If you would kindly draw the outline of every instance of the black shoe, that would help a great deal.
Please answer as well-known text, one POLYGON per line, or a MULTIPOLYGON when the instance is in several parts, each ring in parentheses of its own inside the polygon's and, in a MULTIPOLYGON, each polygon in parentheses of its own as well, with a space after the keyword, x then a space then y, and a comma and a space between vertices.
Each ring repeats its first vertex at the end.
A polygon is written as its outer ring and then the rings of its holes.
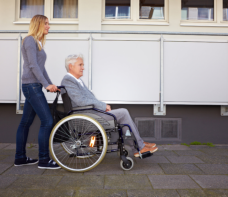
POLYGON ((27 158, 17 159, 15 159, 14 166, 19 166, 28 165, 32 165, 38 163, 38 160, 37 159, 33 159, 28 157, 27 158))
POLYGON ((38 168, 43 169, 60 169, 61 168, 57 163, 52 160, 47 159, 45 160, 40 160, 38 164, 38 168))

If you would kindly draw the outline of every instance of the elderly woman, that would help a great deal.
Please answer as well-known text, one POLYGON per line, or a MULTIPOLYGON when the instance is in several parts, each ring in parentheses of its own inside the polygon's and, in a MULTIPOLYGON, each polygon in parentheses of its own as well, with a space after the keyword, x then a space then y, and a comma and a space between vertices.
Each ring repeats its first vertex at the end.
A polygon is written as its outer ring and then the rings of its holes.
MULTIPOLYGON (((144 141, 140 136, 138 129, 134 123, 127 109, 121 108, 112 110, 110 105, 98 100, 93 93, 91 93, 80 78, 83 76, 84 67, 84 63, 83 56, 74 54, 76 55, 71 55, 67 57, 65 61, 66 63, 66 69, 68 73, 65 75, 61 83, 66 89, 71 101, 73 107, 80 107, 84 106, 93 105, 98 109, 108 112, 115 115, 117 119, 117 124, 128 124, 131 128, 137 141, 140 151, 140 153, 135 149, 133 142, 132 141, 130 145, 135 157, 140 157, 141 154, 148 152, 153 153, 158 150, 155 143, 144 142, 144 141)), ((123 130, 126 132, 126 126, 123 130)), ((108 116, 103 117, 106 119, 108 116)))
POLYGON ((22 90, 25 97, 26 98, 24 106, 23 115, 19 126, 17 131, 16 142, 15 166, 30 165, 38 163, 38 168, 45 169, 59 169, 60 167, 52 160, 50 160, 49 153, 49 138, 52 127, 53 121, 51 113, 46 99, 42 90, 42 86, 43 87, 51 92, 57 91, 57 87, 53 85, 48 75, 44 66, 46 59, 46 54, 43 48, 45 41, 45 37, 48 33, 50 27, 49 24, 48 18, 42 15, 37 15, 32 18, 29 29, 28 35, 23 39, 22 46, 22 53, 24 61, 23 69, 22 82, 22 90), (39 145, 39 164, 37 159, 32 159, 26 156, 26 146, 29 129, 33 121, 36 113, 40 119, 41 123, 38 139, 39 145))

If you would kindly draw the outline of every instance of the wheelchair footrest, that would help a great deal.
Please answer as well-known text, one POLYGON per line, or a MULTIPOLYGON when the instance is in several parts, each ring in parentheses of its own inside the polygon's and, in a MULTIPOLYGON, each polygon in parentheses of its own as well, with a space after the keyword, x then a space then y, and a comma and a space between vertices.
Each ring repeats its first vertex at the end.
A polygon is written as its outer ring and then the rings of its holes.
POLYGON ((142 155, 142 158, 140 157, 138 158, 142 159, 149 157, 153 155, 153 153, 150 153, 150 151, 140 154, 142 155))

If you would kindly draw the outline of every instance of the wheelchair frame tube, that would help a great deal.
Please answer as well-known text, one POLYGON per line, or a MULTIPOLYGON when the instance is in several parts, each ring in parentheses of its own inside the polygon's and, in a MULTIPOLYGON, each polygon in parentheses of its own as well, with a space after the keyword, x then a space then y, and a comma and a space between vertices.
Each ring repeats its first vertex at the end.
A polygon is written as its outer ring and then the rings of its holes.
MULTIPOLYGON (((130 125, 126 124, 120 124, 122 125, 119 125, 123 127, 121 129, 126 126, 127 127, 128 127, 131 133, 132 133, 135 139, 135 136, 131 129, 130 125)), ((135 140, 133 140, 136 146, 136 148, 139 152, 140 151, 138 145, 136 138, 135 140)))

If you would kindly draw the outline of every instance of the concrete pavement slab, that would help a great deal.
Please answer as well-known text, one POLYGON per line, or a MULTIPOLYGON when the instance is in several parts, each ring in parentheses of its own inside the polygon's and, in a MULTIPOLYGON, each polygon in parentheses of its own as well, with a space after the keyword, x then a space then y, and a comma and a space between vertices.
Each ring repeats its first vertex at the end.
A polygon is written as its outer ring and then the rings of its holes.
POLYGON ((0 163, 0 174, 1 174, 8 169, 14 165, 12 164, 4 163, 0 163))
POLYGON ((39 169, 37 165, 38 164, 34 164, 34 165, 16 166, 14 166, 9 169, 2 174, 4 175, 39 175, 43 174, 45 170, 39 169))
POLYGON ((191 150, 188 146, 182 145, 163 145, 164 150, 191 150))
POLYGON ((189 176, 185 175, 148 175, 150 182, 151 182, 154 189, 198 189, 199 187, 189 176))
POLYGON ((5 150, 9 150, 7 149, 12 150, 16 150, 16 144, 7 144, 9 145, 3 148, 5 150))
POLYGON ((159 151, 161 150, 165 150, 164 147, 164 145, 155 145, 157 146, 159 151))
POLYGON ((78 173, 68 171, 64 169, 59 169, 57 170, 45 170, 43 174, 41 175, 54 176, 74 176, 83 175, 83 173, 76 172, 78 173))
POLYGON ((225 148, 212 148, 210 149, 202 149, 201 151, 209 155, 215 155, 228 156, 228 148, 224 149, 225 148))
POLYGON ((78 189, 89 188, 93 188, 102 189, 104 186, 104 176, 94 176, 90 175, 86 176, 78 175, 75 173, 75 176, 64 176, 58 184, 57 188, 63 188, 78 189))
POLYGON ((25 176, 27 175, 22 176, 21 174, 21 176, 17 176, 18 178, 14 183, 9 186, 12 189, 16 188, 33 189, 51 189, 55 188, 59 181, 61 180, 62 176, 51 176, 33 175, 25 176))
MULTIPOLYGON (((103 162, 94 169, 88 172, 82 173, 75 173, 69 172, 63 169, 59 170, 39 170, 36 165, 19 167, 13 167, 15 151, 12 144, 8 149, 0 149, 0 196, 73 196, 104 196, 168 196, 206 196, 228 196, 228 189, 226 185, 228 172, 228 158, 226 155, 228 148, 220 147, 210 148, 210 147, 186 150, 179 146, 183 150, 171 150, 167 149, 170 145, 166 146, 162 145, 163 150, 159 149, 153 156, 142 160, 137 158, 131 157, 135 160, 135 165, 133 169, 129 171, 124 171, 119 167, 120 160, 117 153, 107 153, 103 162), (201 161, 206 163, 195 163, 196 158, 201 161), (203 190, 199 189, 202 184, 205 188, 203 190), (171 163, 167 158, 172 158, 171 161, 176 163, 171 163), (191 176, 198 176, 194 180, 191 176), (73 193, 68 193, 68 191, 73 191, 73 193)), ((38 152, 37 148, 27 148, 27 155, 33 158, 37 158, 38 152)), ((169 149, 178 149, 177 145, 176 147, 169 149)))
POLYGON ((219 164, 228 164, 228 157, 219 155, 203 155, 199 156, 196 156, 206 163, 219 164))
MULTIPOLYGON (((7 163, 13 163, 14 165, 15 157, 15 151, 14 154, 8 155, 6 156, 8 157, 6 157, 0 161, 0 162, 7 163)), ((35 159, 39 158, 38 157, 38 155, 37 151, 27 151, 28 158, 29 157, 35 159)))
POLYGON ((146 197, 144 196, 149 197, 179 197, 179 195, 176 190, 129 190, 127 191, 128 197, 146 197))
POLYGON ((130 174, 134 175, 133 174, 139 175, 140 174, 164 174, 163 170, 162 170, 158 164, 153 164, 154 163, 150 164, 135 164, 132 170, 127 171, 123 171, 126 172, 124 173, 130 175, 130 174))
POLYGON ((7 163, 14 164, 15 156, 13 155, 7 155, 7 157, 6 157, 0 161, 2 163, 7 163))
POLYGON ((217 189, 216 191, 216 189, 212 190, 213 189, 208 189, 203 191, 206 193, 207 197, 228 197, 228 190, 217 189))
POLYGON ((207 196, 203 190, 201 189, 193 189, 189 190, 191 189, 187 189, 185 190, 177 190, 180 196, 183 197, 205 197, 207 196))
POLYGON ((194 150, 205 149, 211 149, 212 147, 205 145, 190 145, 189 148, 194 150))
POLYGON ((15 176, 6 176, 0 175, 0 189, 3 189, 9 187, 13 182, 17 180, 17 177, 15 176))
POLYGON ((204 172, 206 173, 204 174, 213 175, 228 175, 228 164, 195 164, 204 172))
POLYGON ((199 156, 204 155, 206 154, 201 151, 197 150, 176 150, 175 153, 176 153, 180 156, 199 156))
POLYGON ((0 149, 0 155, 15 155, 15 150, 11 149, 6 149, 8 150, 4 149, 0 149))
POLYGON ((111 197, 118 196, 125 197, 127 196, 126 191, 127 190, 119 190, 105 189, 101 190, 97 189, 91 189, 87 190, 89 189, 84 190, 86 189, 81 189, 76 192, 76 197, 111 197))
POLYGON ((9 156, 6 155, 0 155, 0 162, 9 156))
POLYGON ((160 150, 156 151, 154 154, 153 152, 154 156, 179 156, 173 151, 165 150, 161 151, 160 150))
POLYGON ((105 183, 104 188, 107 189, 152 189, 151 184, 149 181, 147 176, 143 175, 132 175, 118 176, 114 175, 116 176, 110 175, 112 176, 106 176, 105 179, 105 183))
POLYGON ((173 163, 204 163, 203 161, 198 158, 194 156, 167 156, 166 158, 173 163))
POLYGON ((74 196, 75 192, 74 190, 70 189, 64 189, 66 190, 61 189, 55 190, 57 189, 53 190, 39 190, 41 189, 37 190, 38 189, 31 190, 29 189, 25 191, 22 195, 24 197, 69 197, 67 196, 71 197, 74 196))
POLYGON ((117 164, 118 165, 120 161, 120 158, 116 152, 112 153, 106 153, 105 157, 102 161, 101 164, 109 163, 110 164, 117 164))
POLYGON ((214 144, 216 148, 228 148, 228 144, 214 144))
POLYGON ((166 174, 174 174, 172 175, 177 174, 206 174, 197 167, 193 164, 160 164, 160 165, 165 173, 166 174))
POLYGON ((10 189, 0 189, 0 196, 3 197, 17 197, 21 196, 21 195, 23 192, 24 191, 13 189, 14 190, 10 189))
POLYGON ((6 143, 0 143, 0 149, 2 149, 8 146, 10 144, 6 143))
POLYGON ((124 172, 120 166, 120 165, 113 164, 115 165, 109 164, 99 164, 97 167, 89 171, 84 173, 84 175, 124 175, 124 172))
POLYGON ((224 175, 190 175, 192 179, 194 179, 201 187, 207 189, 205 188, 212 189, 228 189, 228 176, 224 175))
POLYGON ((145 158, 146 159, 142 159, 136 158, 135 160, 137 164, 141 164, 154 163, 171 163, 163 156, 157 156, 153 155, 153 156, 145 158))

